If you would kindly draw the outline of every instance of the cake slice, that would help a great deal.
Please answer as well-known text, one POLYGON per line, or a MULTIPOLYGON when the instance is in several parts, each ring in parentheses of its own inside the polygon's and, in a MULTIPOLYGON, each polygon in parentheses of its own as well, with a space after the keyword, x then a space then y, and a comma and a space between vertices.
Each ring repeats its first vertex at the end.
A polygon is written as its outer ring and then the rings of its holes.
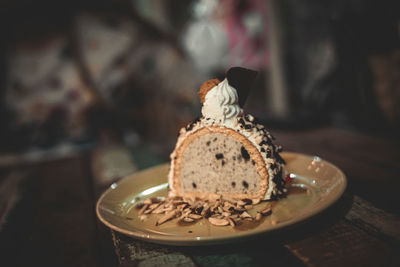
POLYGON ((193 122, 186 127, 181 129, 175 149, 171 155, 171 163, 169 177, 170 196, 195 197, 202 199, 210 199, 222 196, 238 199, 244 198, 265 200, 274 199, 284 195, 284 190, 285 181, 282 176, 284 162, 279 154, 281 147, 273 144, 273 138, 263 125, 259 124, 252 115, 244 115, 242 108, 246 99, 251 83, 256 76, 256 72, 242 68, 236 67, 230 69, 227 73, 227 77, 222 81, 212 79, 204 83, 200 90, 199 95, 203 104, 202 117, 193 122))

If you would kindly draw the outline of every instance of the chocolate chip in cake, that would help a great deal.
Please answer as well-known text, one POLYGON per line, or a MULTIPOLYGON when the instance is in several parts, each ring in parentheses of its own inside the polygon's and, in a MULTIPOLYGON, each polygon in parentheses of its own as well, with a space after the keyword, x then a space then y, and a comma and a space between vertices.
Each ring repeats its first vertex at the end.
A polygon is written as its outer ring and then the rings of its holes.
POLYGON ((225 161, 223 160, 222 160, 221 165, 224 166, 225 165, 225 161))
POLYGON ((235 187, 237 185, 235 184, 237 183, 233 182, 231 183, 232 187, 235 187))
POLYGON ((216 159, 220 159, 224 158, 224 155, 222 153, 218 153, 215 155, 216 159))
POLYGON ((248 161, 250 158, 250 156, 248 152, 244 147, 243 145, 241 148, 241 153, 242 157, 246 160, 244 161, 248 161))
POLYGON ((214 143, 217 139, 217 138, 216 136, 213 140, 214 143))
POLYGON ((259 149, 262 151, 260 152, 265 152, 265 149, 263 148, 259 149))
POLYGON ((255 166, 255 161, 254 160, 251 161, 253 166, 254 164, 255 166))
POLYGON ((193 182, 192 184, 193 188, 197 188, 197 187, 196 183, 193 182))
POLYGON ((249 188, 247 187, 249 186, 247 182, 243 180, 242 183, 242 184, 245 188, 249 188))
POLYGON ((211 142, 209 140, 208 142, 207 140, 206 145, 209 146, 211 142))

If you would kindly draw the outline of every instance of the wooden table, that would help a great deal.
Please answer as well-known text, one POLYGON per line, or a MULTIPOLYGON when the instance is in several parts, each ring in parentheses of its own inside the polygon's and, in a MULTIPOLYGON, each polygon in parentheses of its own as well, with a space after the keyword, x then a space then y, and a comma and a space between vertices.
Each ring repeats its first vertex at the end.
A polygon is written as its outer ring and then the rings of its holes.
MULTIPOLYGON (((209 266, 400 266, 400 145, 399 141, 368 136, 334 128, 320 128, 311 130, 291 131, 273 131, 278 143, 282 144, 285 150, 317 155, 335 164, 345 172, 349 181, 349 186, 345 194, 334 206, 315 218, 291 230, 267 238, 262 237, 252 241, 224 246, 200 247, 168 247, 141 242, 109 230, 96 219, 94 207, 99 195, 115 178, 106 169, 113 163, 112 155, 117 158, 117 165, 124 161, 129 153, 122 147, 104 147, 58 160, 0 168, 0 266, 209 266)), ((146 149, 139 149, 130 154, 138 156, 136 166, 141 169, 162 161, 151 156, 146 149), (148 161, 139 162, 148 156, 148 161)), ((131 171, 136 168, 127 164, 118 167, 116 173, 125 168, 131 171)))

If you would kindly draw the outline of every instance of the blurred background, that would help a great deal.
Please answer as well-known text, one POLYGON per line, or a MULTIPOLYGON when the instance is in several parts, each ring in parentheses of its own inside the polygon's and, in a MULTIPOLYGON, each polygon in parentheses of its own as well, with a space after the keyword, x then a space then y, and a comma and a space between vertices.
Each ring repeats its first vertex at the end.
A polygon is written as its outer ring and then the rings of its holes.
POLYGON ((397 138, 400 126, 400 10, 394 1, 350 0, 329 1, 325 0, 282 1, 242 0, 198 0, 182 1, 130 0, 73 1, 26 0, 10 1, 1 2, 0 113, 0 165, 9 164, 65 155, 93 148, 101 144, 115 143, 139 150, 144 147, 165 161, 174 146, 179 128, 200 115, 200 102, 196 93, 203 81, 222 75, 232 66, 241 66, 257 70, 259 74, 245 107, 246 111, 261 119, 269 128, 300 129, 329 125, 369 134, 397 138))

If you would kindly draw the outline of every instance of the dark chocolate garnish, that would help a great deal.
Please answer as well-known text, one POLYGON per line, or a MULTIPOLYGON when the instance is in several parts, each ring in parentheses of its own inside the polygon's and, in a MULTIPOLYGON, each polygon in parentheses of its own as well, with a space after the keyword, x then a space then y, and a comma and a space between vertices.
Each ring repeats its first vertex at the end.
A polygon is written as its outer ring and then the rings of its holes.
POLYGON ((240 67, 232 67, 227 71, 226 75, 229 85, 230 85, 235 88, 238 94, 240 107, 243 107, 248 96, 250 91, 251 86, 257 75, 257 71, 252 70, 240 67))
POLYGON ((247 150, 242 146, 241 149, 241 153, 242 157, 246 160, 244 161, 248 161, 250 158, 250 156, 247 150))
POLYGON ((262 140, 259 144, 259 146, 262 146, 267 144, 268 143, 264 140, 262 140))
POLYGON ((202 206, 195 208, 195 213, 200 215, 204 207, 202 206))
POLYGON ((211 218, 212 213, 210 209, 207 209, 204 215, 204 216, 207 220, 210 216, 211 218))
POLYGON ((282 178, 282 170, 281 168, 277 174, 276 174, 272 180, 273 180, 273 182, 277 185, 277 189, 279 190, 283 188, 285 184, 285 180, 283 179, 282 178))
POLYGON ((186 131, 191 131, 196 123, 200 121, 200 117, 197 117, 195 120, 188 125, 186 127, 186 131))
POLYGON ((278 162, 281 162, 279 163, 285 164, 286 163, 282 157, 281 157, 279 153, 276 153, 275 156, 278 162))

